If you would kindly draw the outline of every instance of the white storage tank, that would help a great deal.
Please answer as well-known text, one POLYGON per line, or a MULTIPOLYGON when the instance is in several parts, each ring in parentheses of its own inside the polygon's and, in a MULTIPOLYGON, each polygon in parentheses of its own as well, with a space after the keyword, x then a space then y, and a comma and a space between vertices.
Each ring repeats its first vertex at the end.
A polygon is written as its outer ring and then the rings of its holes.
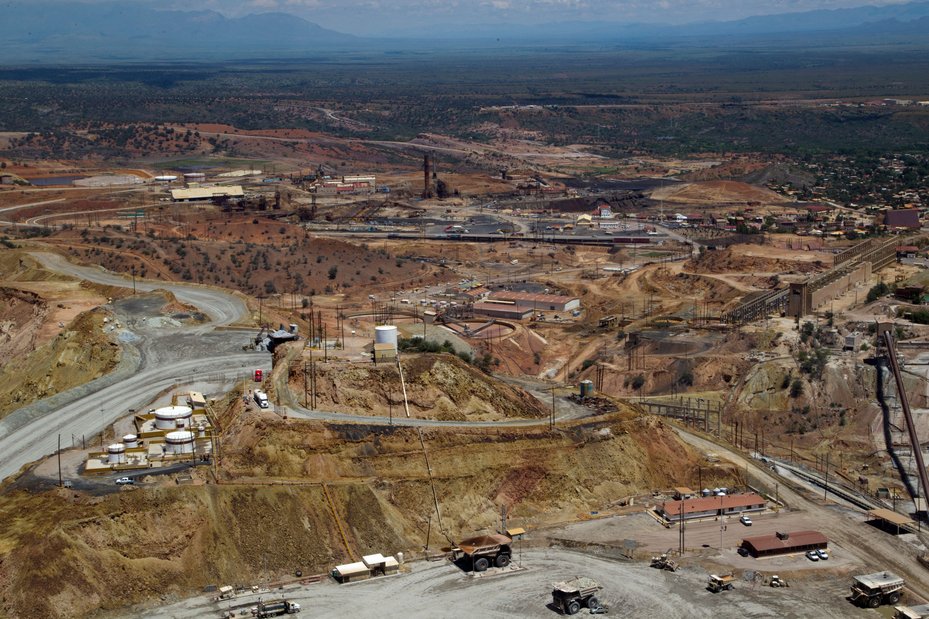
POLYGON ((123 437, 123 443, 126 448, 134 448, 138 447, 138 437, 133 434, 128 434, 123 437))
POLYGON ((168 433, 164 436, 168 454, 186 454, 193 453, 194 449, 194 435, 191 431, 181 430, 168 433))
POLYGON ((122 464, 126 462, 125 446, 119 443, 115 443, 107 446, 108 460, 108 464, 122 464))
POLYGON ((192 414, 192 408, 185 406, 171 406, 158 409, 154 413, 156 422, 155 425, 157 429, 172 430, 178 427, 187 427, 191 424, 192 414))
POLYGON ((375 326, 375 344, 383 344, 387 343, 391 344, 396 351, 398 344, 398 331, 396 326, 392 325, 375 326))

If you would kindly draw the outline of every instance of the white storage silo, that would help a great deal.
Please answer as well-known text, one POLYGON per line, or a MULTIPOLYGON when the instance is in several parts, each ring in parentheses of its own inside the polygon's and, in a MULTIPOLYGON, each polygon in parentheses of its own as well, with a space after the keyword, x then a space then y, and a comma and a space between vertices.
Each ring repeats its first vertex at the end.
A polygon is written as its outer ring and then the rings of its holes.
POLYGON ((108 462, 110 464, 122 464, 126 462, 125 446, 119 443, 115 443, 107 446, 108 462))
POLYGON ((383 344, 390 343, 396 351, 398 344, 398 331, 396 326, 392 325, 375 326, 375 344, 383 344))
POLYGON ((194 449, 194 435, 192 432, 183 430, 171 432, 165 435, 165 440, 168 454, 186 454, 193 453, 194 449))
POLYGON ((123 443, 126 448, 134 448, 138 447, 138 437, 134 434, 128 434, 123 437, 123 443))
POLYGON ((186 406, 169 406, 158 409, 154 413, 156 422, 155 425, 157 429, 170 430, 180 427, 187 427, 191 425, 192 409, 186 406))

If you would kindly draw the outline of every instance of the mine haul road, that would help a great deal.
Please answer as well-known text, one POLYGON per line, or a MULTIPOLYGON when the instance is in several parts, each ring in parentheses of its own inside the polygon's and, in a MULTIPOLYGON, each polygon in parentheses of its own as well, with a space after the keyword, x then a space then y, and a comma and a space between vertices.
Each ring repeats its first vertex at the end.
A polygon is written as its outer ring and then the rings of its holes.
MULTIPOLYGON (((247 309, 243 300, 232 293, 206 287, 155 281, 136 280, 136 289, 142 292, 163 289, 172 292, 179 301, 196 306, 211 319, 207 324, 162 329, 146 328, 143 320, 138 328, 127 328, 129 337, 121 339, 123 359, 113 372, 96 380, 17 410, 0 421, 0 480, 15 473, 24 465, 56 452, 60 433, 63 445, 71 445, 72 436, 92 438, 105 427, 126 415, 129 409, 140 409, 177 382, 190 383, 220 375, 238 375, 253 367, 270 367, 270 355, 256 352, 243 353, 241 345, 249 340, 248 332, 229 328, 216 329, 236 323, 247 316, 247 309)), ((125 287, 131 286, 131 279, 98 268, 78 266, 55 254, 34 251, 33 256, 48 269, 100 284, 125 287)))
MULTIPOLYGON (((235 294, 210 288, 173 283, 136 280, 136 290, 168 289, 181 301, 198 307, 212 319, 209 324, 169 329, 165 331, 138 329, 138 341, 123 344, 131 370, 104 387, 94 388, 92 383, 69 391, 79 393, 57 408, 28 405, 0 421, 0 477, 6 478, 28 463, 55 452, 58 433, 69 442, 71 436, 92 435, 125 414, 129 408, 139 408, 179 380, 190 381, 225 372, 240 373, 243 367, 268 367, 269 355, 258 353, 242 353, 241 345, 248 334, 234 329, 216 329, 237 322, 247 315, 246 304, 235 294)), ((820 530, 870 568, 891 570, 905 576, 909 590, 929 600, 929 585, 912 546, 863 523, 864 518, 852 518, 846 511, 826 506, 805 493, 796 491, 787 483, 753 461, 723 446, 678 429, 681 439, 703 451, 715 453, 748 471, 764 485, 780 484, 780 494, 792 507, 802 509, 816 516, 821 523, 820 530)), ((34 253, 35 257, 47 268, 90 281, 113 286, 129 286, 129 279, 97 268, 76 266, 56 254, 34 253)), ((304 416, 330 421, 354 422, 372 425, 386 425, 390 420, 329 412, 301 410, 292 394, 285 391, 288 404, 304 416)), ((544 425, 548 419, 495 422, 443 422, 421 419, 394 419, 394 423, 427 426, 471 426, 544 425)), ((574 417, 578 413, 571 411, 558 417, 574 417)))

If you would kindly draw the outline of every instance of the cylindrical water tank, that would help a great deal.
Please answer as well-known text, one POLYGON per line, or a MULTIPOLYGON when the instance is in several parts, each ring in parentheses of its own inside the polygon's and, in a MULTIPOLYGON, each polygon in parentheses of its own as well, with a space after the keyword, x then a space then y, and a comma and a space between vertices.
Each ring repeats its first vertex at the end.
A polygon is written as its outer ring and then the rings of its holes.
POLYGON ((392 344, 394 349, 396 349, 398 344, 398 331, 396 326, 392 325, 375 326, 375 343, 380 344, 388 343, 392 344))
POLYGON ((134 448, 138 447, 138 437, 133 434, 128 434, 123 437, 123 443, 126 448, 134 448))
POLYGON ((156 428, 166 430, 172 430, 178 427, 186 427, 190 425, 192 414, 192 408, 185 406, 170 406, 155 410, 156 428))
POLYGON ((108 460, 108 464, 121 464, 126 462, 125 446, 119 443, 115 443, 107 446, 108 460))
POLYGON ((172 454, 181 454, 192 453, 194 449, 194 434, 189 431, 176 431, 165 434, 165 441, 167 448, 167 453, 172 454))
POLYGON ((593 396, 594 392, 594 385, 593 381, 589 380, 584 380, 580 382, 580 397, 584 398, 593 396))
POLYGON ((206 428, 204 424, 199 424, 197 430, 198 428, 198 436, 201 437, 205 437, 206 435, 206 428))

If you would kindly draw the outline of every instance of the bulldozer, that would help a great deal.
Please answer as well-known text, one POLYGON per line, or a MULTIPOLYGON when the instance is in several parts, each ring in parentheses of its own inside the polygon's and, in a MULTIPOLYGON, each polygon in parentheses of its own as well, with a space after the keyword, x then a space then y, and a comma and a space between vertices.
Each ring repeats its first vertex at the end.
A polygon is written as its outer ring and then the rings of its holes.
POLYGON ((674 572, 678 569, 678 565, 674 560, 670 558, 669 553, 664 553, 659 556, 651 558, 650 566, 654 568, 674 572))
POLYGON ((782 579, 777 575, 772 575, 770 579, 769 586, 775 588, 789 587, 789 585, 786 581, 782 579))

